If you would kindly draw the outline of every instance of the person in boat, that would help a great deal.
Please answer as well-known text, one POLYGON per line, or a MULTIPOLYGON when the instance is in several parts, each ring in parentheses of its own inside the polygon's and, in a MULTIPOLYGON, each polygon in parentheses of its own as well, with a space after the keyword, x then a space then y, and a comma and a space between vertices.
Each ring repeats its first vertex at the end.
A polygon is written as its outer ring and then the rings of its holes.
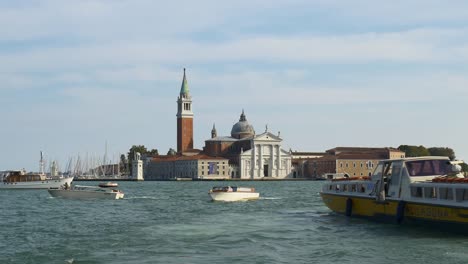
POLYGON ((64 189, 67 190, 69 189, 69 185, 67 181, 64 185, 64 189))
POLYGON ((233 192, 233 190, 231 186, 228 186, 228 190, 226 191, 230 192, 233 192))

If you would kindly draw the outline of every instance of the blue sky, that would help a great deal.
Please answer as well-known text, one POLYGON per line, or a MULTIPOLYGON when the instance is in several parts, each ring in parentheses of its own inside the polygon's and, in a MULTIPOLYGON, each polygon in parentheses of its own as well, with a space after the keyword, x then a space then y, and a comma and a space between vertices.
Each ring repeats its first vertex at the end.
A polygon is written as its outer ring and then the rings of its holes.
POLYGON ((229 135, 232 125, 237 122, 242 109, 258 133, 264 131, 266 123, 272 132, 281 131, 285 149, 304 151, 322 151, 338 146, 397 147, 402 144, 452 147, 458 158, 468 160, 467 122, 468 102, 468 2, 424 0, 406 1, 320 1, 272 1, 260 0, 238 1, 111 1, 47 1, 0 1, 0 120, 3 125, 0 131, 0 170, 23 168, 37 171, 39 151, 44 151, 48 160, 58 160, 63 168, 70 157, 85 156, 103 157, 107 141, 108 157, 116 159, 133 145, 141 144, 165 154, 170 147, 176 148, 176 102, 182 79, 183 67, 187 68, 187 78, 193 99, 195 147, 202 148, 215 122, 219 135, 229 135))

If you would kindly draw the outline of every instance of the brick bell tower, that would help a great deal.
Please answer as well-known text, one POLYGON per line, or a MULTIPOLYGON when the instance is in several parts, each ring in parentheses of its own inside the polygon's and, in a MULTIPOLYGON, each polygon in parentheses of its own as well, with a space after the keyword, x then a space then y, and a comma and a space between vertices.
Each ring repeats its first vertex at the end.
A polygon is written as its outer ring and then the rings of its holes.
POLYGON ((192 99, 189 92, 189 89, 186 78, 185 67, 184 72, 183 79, 181 87, 180 94, 177 101, 178 106, 177 119, 177 152, 180 153, 184 152, 188 150, 193 149, 193 120, 192 103, 192 99))

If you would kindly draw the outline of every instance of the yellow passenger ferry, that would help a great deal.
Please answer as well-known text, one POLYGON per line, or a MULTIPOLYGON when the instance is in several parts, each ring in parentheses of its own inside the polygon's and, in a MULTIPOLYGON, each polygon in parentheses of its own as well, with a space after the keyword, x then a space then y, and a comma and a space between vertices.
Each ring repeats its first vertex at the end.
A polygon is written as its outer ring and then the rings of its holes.
POLYGON ((452 162, 446 157, 430 157, 421 157, 385 160, 380 161, 373 174, 369 177, 358 177, 335 179, 331 179, 324 184, 320 193, 325 204, 333 211, 353 217, 369 218, 374 220, 399 223, 418 223, 441 224, 447 226, 468 228, 468 179, 463 178, 460 172, 461 168, 458 162, 452 162))

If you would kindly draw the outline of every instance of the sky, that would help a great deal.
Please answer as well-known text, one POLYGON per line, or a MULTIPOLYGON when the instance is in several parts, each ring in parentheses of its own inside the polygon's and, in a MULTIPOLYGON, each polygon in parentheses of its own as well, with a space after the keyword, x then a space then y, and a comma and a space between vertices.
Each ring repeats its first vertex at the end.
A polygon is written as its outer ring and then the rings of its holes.
POLYGON ((40 150, 44 152, 47 161, 57 160, 63 170, 76 157, 92 157, 116 160, 133 145, 144 145, 165 155, 170 148, 176 148, 176 101, 179 94, 184 67, 193 101, 194 121, 194 147, 201 150, 215 123, 219 137, 228 135, 244 108, 247 119, 259 134, 267 129, 273 133, 281 132, 284 150, 319 152, 339 146, 380 147, 397 147, 402 144, 453 148, 458 159, 468 159, 468 1, 423 0, 403 1, 356 0, 352 1, 322 0, 155 1, 151 0, 15 1, 0 0, 0 170, 19 169, 38 171, 40 150))

